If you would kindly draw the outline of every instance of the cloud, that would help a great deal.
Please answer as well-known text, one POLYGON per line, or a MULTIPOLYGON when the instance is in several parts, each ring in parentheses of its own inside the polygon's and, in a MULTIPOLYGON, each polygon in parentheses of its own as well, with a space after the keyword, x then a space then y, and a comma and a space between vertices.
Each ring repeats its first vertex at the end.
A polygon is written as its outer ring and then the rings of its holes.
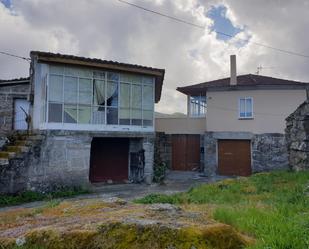
MULTIPOLYGON (((274 70, 261 72, 270 75, 304 80, 308 79, 309 73, 307 69, 309 60, 279 54, 262 47, 257 47, 250 43, 239 45, 239 41, 235 38, 225 41, 217 40, 215 32, 211 32, 213 20, 204 14, 213 6, 223 5, 227 7, 226 15, 235 27, 240 27, 244 29, 236 36, 288 49, 295 50, 309 54, 308 35, 304 32, 308 25, 305 8, 309 9, 305 2, 295 5, 288 1, 280 1, 280 5, 271 3, 267 1, 223 0, 193 0, 189 1, 181 0, 174 1, 168 0, 130 0, 135 3, 197 24, 206 26, 204 30, 176 22, 123 4, 118 1, 83 0, 79 1, 69 0, 13 0, 11 10, 0 3, 0 33, 5 35, 0 38, 0 49, 20 55, 27 56, 30 50, 40 50, 65 53, 156 67, 166 69, 166 76, 161 101, 156 107, 157 111, 165 112, 186 111, 186 99, 184 95, 177 92, 176 87, 228 76, 229 70, 229 55, 235 53, 238 57, 238 73, 254 73, 258 65, 278 67, 274 70)), ((6 78, 24 76, 28 74, 28 65, 23 61, 7 57, 0 56, 0 78, 6 78)))

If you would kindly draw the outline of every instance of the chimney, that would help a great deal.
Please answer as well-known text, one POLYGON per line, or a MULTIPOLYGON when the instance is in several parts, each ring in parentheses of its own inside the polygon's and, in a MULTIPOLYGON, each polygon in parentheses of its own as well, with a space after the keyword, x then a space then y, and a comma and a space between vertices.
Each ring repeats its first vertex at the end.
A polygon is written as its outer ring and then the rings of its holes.
POLYGON ((236 64, 236 55, 231 55, 230 58, 230 85, 237 85, 237 79, 236 64))

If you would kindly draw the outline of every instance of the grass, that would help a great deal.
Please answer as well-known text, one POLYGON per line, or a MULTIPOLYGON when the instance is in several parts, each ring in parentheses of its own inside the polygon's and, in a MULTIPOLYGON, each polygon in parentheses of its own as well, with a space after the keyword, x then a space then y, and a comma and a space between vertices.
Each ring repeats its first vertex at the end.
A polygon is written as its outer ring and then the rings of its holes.
POLYGON ((198 204, 207 211, 211 208, 211 217, 216 220, 233 226, 238 230, 249 235, 254 236, 257 240, 256 244, 249 248, 260 249, 302 249, 309 248, 309 172, 279 172, 257 174, 247 178, 242 178, 230 180, 226 180, 213 184, 201 185, 188 191, 189 192, 171 195, 151 194, 134 202, 143 204, 152 203, 191 204, 198 204))
POLYGON ((90 191, 84 188, 76 187, 73 188, 65 187, 52 192, 44 193, 32 191, 27 191, 23 192, 13 195, 0 195, 0 207, 15 205, 16 205, 29 202, 47 200, 52 200, 57 198, 68 197, 76 196, 77 195, 90 193, 90 191))

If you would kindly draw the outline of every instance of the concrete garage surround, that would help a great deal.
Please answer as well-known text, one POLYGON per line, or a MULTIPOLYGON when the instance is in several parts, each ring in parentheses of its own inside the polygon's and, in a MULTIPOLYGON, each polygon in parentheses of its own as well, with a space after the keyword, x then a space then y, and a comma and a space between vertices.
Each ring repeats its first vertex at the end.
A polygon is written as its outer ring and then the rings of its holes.
POLYGON ((251 163, 252 173, 275 170, 276 169, 287 169, 289 164, 288 163, 288 154, 286 145, 285 134, 275 133, 254 134, 250 132, 206 132, 204 135, 204 166, 205 164, 204 171, 207 176, 213 176, 218 174, 218 140, 222 139, 227 140, 251 140, 251 163))

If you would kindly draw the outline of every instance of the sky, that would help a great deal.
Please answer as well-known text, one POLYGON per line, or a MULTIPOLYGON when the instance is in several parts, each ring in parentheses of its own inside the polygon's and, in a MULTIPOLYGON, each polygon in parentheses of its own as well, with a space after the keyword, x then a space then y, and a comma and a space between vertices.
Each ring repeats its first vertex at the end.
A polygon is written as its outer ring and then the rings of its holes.
MULTIPOLYGON (((116 61, 160 68, 164 68, 166 71, 161 100, 156 106, 156 111, 165 113, 186 112, 186 96, 176 91, 177 87, 203 82, 229 76, 229 56, 234 53, 237 57, 237 74, 256 73, 259 66, 263 67, 259 74, 275 77, 309 82, 309 32, 307 32, 309 24, 309 0, 290 1, 286 0, 126 0, 132 3, 196 24, 206 28, 198 28, 174 21, 127 5, 115 0, 0 0, 0 50, 29 58, 30 50, 47 51, 116 61), (264 47, 255 45, 255 42, 307 55, 307 58, 280 53, 264 47), (216 31, 231 34, 233 38, 217 34, 216 31)), ((29 76, 29 62, 0 54, 0 80, 29 76)))

